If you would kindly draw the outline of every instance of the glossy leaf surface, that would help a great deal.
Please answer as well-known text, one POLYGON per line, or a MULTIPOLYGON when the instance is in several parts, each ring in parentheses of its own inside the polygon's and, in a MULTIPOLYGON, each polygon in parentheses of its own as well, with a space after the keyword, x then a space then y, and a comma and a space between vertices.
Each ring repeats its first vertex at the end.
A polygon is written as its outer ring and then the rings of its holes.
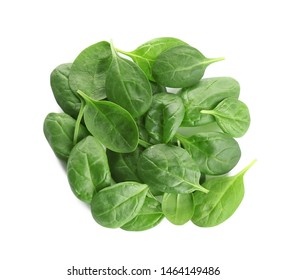
POLYGON ((141 209, 137 215, 130 221, 121 227, 123 229, 129 231, 141 231, 149 229, 154 227, 160 223, 164 217, 164 215, 162 212, 161 206, 160 202, 153 198, 146 196, 144 203, 141 209))
POLYGON ((151 107, 147 113, 145 119, 145 126, 151 138, 152 138, 158 143, 168 143, 172 139, 180 125, 184 117, 185 112, 184 105, 181 98, 178 95, 165 93, 157 93, 153 98, 151 107))
POLYGON ((180 95, 184 103, 185 109, 185 116, 182 125, 186 127, 191 126, 198 126, 207 124, 215 121, 214 117, 210 115, 201 114, 201 110, 206 109, 206 110, 215 108, 223 99, 230 97, 238 98, 240 91, 240 86, 238 82, 234 79, 229 77, 216 77, 214 78, 207 78, 203 79, 193 86, 180 90, 178 94, 180 95))
POLYGON ((112 59, 110 44, 104 41, 100 42, 90 46, 82 51, 77 57, 73 63, 70 72, 69 79, 69 83, 71 88, 75 93, 79 90, 84 92, 91 98, 95 100, 100 100, 106 98, 105 82, 107 73, 112 59))
POLYGON ((67 174, 70 186, 75 195, 81 200, 85 202, 90 203, 92 199, 94 193, 105 187, 110 186, 111 182, 111 175, 109 169, 107 157, 104 149, 102 145, 96 138, 92 136, 88 136, 77 144, 73 149, 68 160, 67 167, 67 174))
POLYGON ((130 114, 124 109, 118 105, 114 103, 107 101, 95 101, 91 100, 83 93, 79 91, 79 94, 85 99, 86 103, 84 111, 84 120, 87 128, 90 132, 93 135, 107 148, 113 151, 121 153, 126 153, 131 152, 135 150, 138 144, 139 139, 137 126, 134 120, 130 114))
POLYGON ((125 224, 134 218, 140 211, 143 205, 149 186, 135 182, 122 182, 106 188, 95 194, 92 201, 91 206, 92 215, 96 222, 105 227, 114 228, 122 227, 125 224))
POLYGON ((254 163, 254 160, 252 163, 236 175, 234 176, 226 176, 214 178, 208 180, 202 185, 210 191, 206 194, 198 192, 193 193, 195 207, 194 214, 192 218, 193 223, 201 227, 210 227, 215 226, 223 222, 229 218, 236 210, 240 204, 243 198, 244 194, 244 187, 243 178, 245 174, 254 163))
POLYGON ((217 123, 224 132, 234 137, 241 137, 245 134, 248 129, 250 125, 250 114, 247 106, 241 101, 234 98, 227 98, 222 101, 212 110, 202 110, 200 113, 213 115, 215 118, 217 123))
POLYGON ((199 167, 201 172, 208 175, 221 175, 226 173, 230 171, 238 162, 240 158, 241 154, 239 145, 235 139, 230 136, 223 133, 217 132, 204 132, 200 133, 197 133, 189 137, 185 137, 181 135, 176 135, 186 150, 190 153, 192 157, 199 167))
POLYGON ((190 193, 196 190, 207 192, 203 187, 199 185, 200 173, 199 169, 186 150, 182 148, 164 144, 158 144, 152 146, 144 151, 139 158, 138 165, 138 173, 143 182, 162 192, 179 193, 190 193))
MULTIPOLYGON (((73 140, 76 120, 67 114, 63 113, 49 113, 46 117, 44 121, 44 125, 43 127, 45 136, 47 140, 57 157, 65 161, 67 161, 68 158, 74 145, 73 140)), ((90 134, 84 126, 80 125, 79 130, 78 139, 79 141, 90 134)))
POLYGON ((165 216, 170 222, 176 225, 182 225, 188 222, 191 218, 193 214, 194 208, 192 194, 181 194, 169 193, 165 193, 163 196, 162 205, 162 209, 165 216))
POLYGON ((50 76, 50 82, 53 93, 56 100, 58 104, 62 109, 64 112, 68 114, 74 118, 77 118, 77 116, 79 112, 81 104, 81 102, 79 98, 71 89, 69 83, 69 75, 72 63, 65 63, 67 64, 62 64, 55 68, 52 72, 50 76))

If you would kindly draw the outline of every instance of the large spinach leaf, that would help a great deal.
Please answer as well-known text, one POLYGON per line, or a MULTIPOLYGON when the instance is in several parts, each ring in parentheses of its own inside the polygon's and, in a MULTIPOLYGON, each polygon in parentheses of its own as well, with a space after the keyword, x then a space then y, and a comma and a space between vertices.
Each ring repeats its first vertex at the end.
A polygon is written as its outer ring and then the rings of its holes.
POLYGON ((234 79, 230 77, 217 77, 213 78, 207 78, 203 79, 193 86, 181 89, 178 93, 181 97, 184 103, 185 109, 185 114, 184 119, 181 126, 187 127, 190 126, 198 126, 207 124, 214 121, 214 117, 210 115, 205 114, 201 114, 201 110, 207 110, 215 108, 223 99, 230 97, 238 98, 240 91, 240 86, 238 82, 234 79))
POLYGON ((188 87, 198 83, 203 76, 206 68, 211 64, 218 61, 223 60, 223 58, 217 58, 211 59, 207 58, 200 52, 196 49, 190 46, 186 45, 181 45, 169 49, 161 53, 157 58, 154 63, 152 72, 154 77, 155 81, 161 85, 168 87, 175 88, 179 88, 188 87))
POLYGON ((156 144, 147 149, 140 155, 138 163, 138 174, 143 182, 162 192, 179 193, 190 193, 196 190, 204 192, 208 191, 199 184, 200 177, 200 173, 199 169, 186 150, 182 148, 164 144, 156 144))
POLYGON ((95 101, 91 99, 87 96, 81 91, 77 91, 84 99, 86 103, 84 111, 84 120, 87 128, 91 134, 98 138, 101 143, 107 148, 113 151, 121 153, 126 153, 131 152, 135 150, 138 144, 139 138, 137 125, 131 115, 124 109, 118 105, 109 101, 95 101))
POLYGON ((230 171, 238 162, 240 158, 241 154, 239 145, 235 139, 230 136, 223 133, 217 132, 201 132, 188 137, 181 135, 176 135, 184 147, 192 156, 192 157, 199 167, 201 172, 208 175, 219 175, 224 174, 230 171))
POLYGON ((79 90, 83 91, 90 97, 95 100, 100 100, 106 98, 105 80, 106 80, 107 71, 109 68, 112 58, 110 44, 104 41, 100 42, 90 46, 82 51, 77 57, 73 63, 70 72, 69 79, 69 83, 71 88, 75 93, 79 90))
POLYGON ((104 149, 102 145, 96 138, 92 136, 88 136, 77 144, 72 150, 67 164, 67 174, 70 185, 72 190, 77 197, 81 200, 85 202, 90 203, 95 192, 105 187, 110 186, 111 182, 111 177, 109 169, 107 157, 104 149))
POLYGON ((135 182, 122 182, 109 187, 105 188, 94 195, 91 205, 91 209, 93 217, 99 224, 105 227, 114 228, 122 227, 125 224, 137 216, 141 209, 145 200, 146 195, 148 190, 148 186, 146 185, 135 182))

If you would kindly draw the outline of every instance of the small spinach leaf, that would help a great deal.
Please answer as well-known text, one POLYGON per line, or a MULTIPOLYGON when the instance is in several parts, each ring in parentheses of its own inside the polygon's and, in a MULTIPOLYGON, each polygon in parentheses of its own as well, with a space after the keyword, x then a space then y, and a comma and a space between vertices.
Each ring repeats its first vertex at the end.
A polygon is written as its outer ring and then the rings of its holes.
POLYGON ((181 135, 176 135, 186 150, 190 153, 192 157, 199 167, 201 172, 210 175, 221 175, 226 173, 230 171, 238 162, 240 158, 241 154, 239 145, 235 139, 230 136, 223 133, 217 132, 200 132, 202 133, 197 133, 189 137, 185 137, 181 135))
POLYGON ((240 91, 240 86, 238 82, 234 79, 229 77, 216 77, 214 78, 207 78, 203 79, 193 86, 182 89, 178 92, 182 99, 184 103, 185 109, 185 116, 181 126, 187 127, 190 126, 198 126, 207 124, 215 121, 213 116, 199 113, 204 109, 213 109, 220 102, 224 99, 230 97, 238 98, 240 91))
POLYGON ((124 109, 118 105, 114 103, 107 101, 95 101, 91 99, 87 96, 81 91, 77 91, 84 99, 86 103, 84 111, 84 120, 87 128, 93 136, 97 137, 98 140, 107 148, 113 151, 121 153, 127 153, 131 152, 135 150, 138 144, 139 139, 137 126, 134 120, 130 114, 124 109))
POLYGON ((185 112, 184 105, 181 99, 178 95, 165 93, 159 93, 154 95, 151 107, 147 113, 145 119, 145 126, 151 138, 152 138, 158 143, 168 143, 172 139, 180 125, 184 117, 185 112))
POLYGON ((140 155, 138 163, 138 174, 143 182, 162 192, 179 193, 190 193, 196 190, 207 192, 206 189, 199 185, 200 173, 199 169, 186 150, 182 148, 164 144, 156 144, 147 149, 140 155))
POLYGON ((109 68, 112 58, 110 45, 107 41, 103 41, 90 46, 82 51, 77 57, 73 63, 70 72, 69 79, 69 83, 71 88, 75 93, 79 90, 83 91, 90 97, 95 100, 100 100, 106 98, 105 82, 106 78, 107 71, 109 68))
MULTIPOLYGON (((49 113, 46 117, 44 121, 44 127, 43 125, 44 134, 47 140, 57 157, 62 160, 67 161, 71 151, 74 146, 73 140, 74 138, 74 133, 76 122, 77 121, 67 114, 63 113, 49 113)), ((80 124, 78 134, 78 141, 89 135, 89 133, 86 128, 80 124)))
POLYGON ((146 196, 144 203, 141 209, 137 215, 130 221, 122 226, 121 228, 128 231, 141 231, 149 229, 154 227, 160 223, 164 217, 164 215, 162 212, 161 205, 159 201, 153 198, 146 196))
POLYGON ((243 178, 245 174, 249 169, 255 162, 254 160, 253 162, 236 175, 234 176, 226 176, 214 178, 208 180, 202 185, 210 191, 206 194, 203 194, 199 192, 195 192, 193 195, 194 199, 195 207, 194 213, 192 218, 192 222, 197 225, 201 227, 210 227, 215 226, 223 222, 229 218, 236 210, 240 204, 243 198, 244 194, 244 187, 243 178))
POLYGON ((217 58, 211 59, 207 58, 200 52, 196 49, 190 46, 186 45, 181 45, 169 49, 163 52, 159 55, 154 63, 153 68, 153 76, 156 82, 163 86, 175 88, 179 88, 188 87, 193 85, 197 83, 203 76, 206 68, 211 64, 218 61, 223 60, 223 58, 217 58))
POLYGON ((176 225, 182 225, 188 222, 191 218, 193 214, 194 208, 192 194, 181 194, 169 193, 165 193, 163 196, 162 205, 162 209, 165 216, 170 222, 176 225))
POLYGON ((95 192, 105 187, 110 186, 111 182, 111 177, 109 169, 107 157, 104 149, 100 142, 96 138, 92 136, 88 136, 77 144, 72 150, 67 164, 67 174, 70 186, 75 195, 81 200, 85 202, 90 203, 95 192))
POLYGON ((250 116, 248 108, 242 101, 230 97, 225 99, 218 104, 213 110, 202 110, 201 113, 204 114, 209 114, 215 117, 217 123, 224 132, 234 137, 241 137, 245 134, 248 129, 250 125, 250 116))
POLYGON ((168 49, 177 46, 182 45, 186 45, 188 44, 176 38, 168 37, 162 37, 160 38, 156 38, 149 41, 139 46, 138 48, 131 52, 127 52, 120 50, 117 49, 117 51, 126 55, 132 58, 135 63, 143 70, 149 80, 154 81, 154 79, 152 76, 152 68, 155 61, 159 54, 168 49))
POLYGON ((55 68, 52 72, 50 76, 50 82, 53 93, 57 103, 61 107, 64 112, 75 118, 76 118, 79 112, 81 104, 81 102, 77 95, 71 90, 69 83, 69 75, 72 63, 65 63, 67 64, 62 64, 55 68))
POLYGON ((105 188, 94 195, 91 205, 91 209, 93 217, 97 223, 105 227, 114 228, 122 227, 125 224, 134 218, 140 211, 142 207, 145 200, 146 195, 148 191, 148 186, 146 185, 135 182, 122 182, 109 187, 105 188))

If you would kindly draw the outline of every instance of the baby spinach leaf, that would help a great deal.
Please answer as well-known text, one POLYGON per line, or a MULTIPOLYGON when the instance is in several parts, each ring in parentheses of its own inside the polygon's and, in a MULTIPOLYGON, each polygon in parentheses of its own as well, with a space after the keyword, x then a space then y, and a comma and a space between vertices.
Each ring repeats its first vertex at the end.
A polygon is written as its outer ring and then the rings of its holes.
POLYGON ((193 193, 195 208, 194 213, 192 219, 193 223, 201 227, 210 227, 215 226, 223 222, 229 218, 236 210, 240 204, 243 198, 244 194, 244 187, 243 178, 245 174, 249 169, 255 162, 255 160, 235 176, 226 176, 213 178, 206 181, 203 186, 210 191, 206 194, 198 192, 193 193))
POLYGON ((113 151, 121 153, 126 153, 131 152, 135 150, 138 144, 139 139, 137 126, 134 120, 130 114, 124 109, 118 105, 114 103, 107 101, 95 101, 91 99, 87 96, 81 91, 77 91, 84 99, 86 103, 84 111, 84 119, 86 126, 90 133, 94 136, 107 148, 113 151))
POLYGON ((145 120, 145 126, 151 138, 153 138, 158 143, 168 143, 172 139, 180 125, 184 117, 185 112, 184 105, 181 98, 178 95, 165 93, 159 93, 154 95, 151 107, 147 113, 145 120))
MULTIPOLYGON (((47 140, 57 157, 62 160, 67 161, 71 151, 74 146, 73 140, 76 120, 67 114, 63 113, 49 113, 46 117, 44 121, 44 127, 43 125, 44 134, 47 140)), ((83 125, 79 125, 78 140, 80 140, 89 135, 89 133, 83 125)))
POLYGON ((229 97, 220 102, 213 110, 202 110, 201 113, 204 114, 209 114, 215 117, 217 123, 224 132, 234 137, 241 137, 245 134, 248 129, 250 125, 250 116, 248 108, 243 102, 234 98, 229 97))
POLYGON ((187 127, 190 126, 198 126, 207 124, 215 121, 213 116, 204 114, 201 114, 201 110, 206 109, 213 109, 220 102, 224 99, 230 97, 238 98, 240 91, 240 86, 238 82, 234 79, 229 77, 217 77, 215 78, 207 78, 203 79, 193 86, 182 89, 178 92, 182 99, 184 103, 185 109, 185 116, 181 126, 187 127))
POLYGON ((197 133, 189 137, 185 137, 181 135, 176 135, 186 150, 190 153, 192 157, 199 167, 201 172, 210 175, 219 175, 224 174, 230 171, 238 162, 240 158, 241 154, 240 148, 238 143, 230 136, 223 133, 217 132, 200 132, 202 133, 197 133))
POLYGON ((194 206, 193 201, 192 194, 182 194, 168 193, 164 193, 162 203, 162 209, 165 216, 170 222, 176 225, 182 225, 190 221, 194 211, 194 206))
POLYGON ((76 118, 79 112, 81 104, 81 102, 77 95, 71 90, 69 83, 69 77, 70 69, 72 64, 70 63, 65 63, 67 64, 62 64, 55 68, 52 72, 50 76, 50 82, 53 93, 57 103, 61 107, 64 112, 75 118, 76 118))
POLYGON ((108 71, 106 79, 106 93, 109 100, 121 106, 127 110, 135 118, 140 116, 144 114, 149 108, 151 104, 152 98, 152 90, 149 82, 142 70, 134 63, 132 61, 119 57, 115 51, 112 46, 112 62, 108 71))
POLYGON ((152 76, 152 68, 155 61, 159 54, 166 50, 175 46, 182 45, 186 45, 188 44, 176 38, 168 37, 163 37, 161 38, 156 38, 149 41, 139 46, 138 48, 131 52, 127 52, 117 49, 117 51, 128 56, 132 58, 135 63, 143 70, 149 80, 154 81, 153 77, 152 76))
POLYGON ((92 136, 88 136, 77 144, 72 150, 67 164, 67 174, 69 183, 74 194, 81 200, 85 202, 90 203, 95 192, 105 187, 110 186, 111 182, 111 175, 109 169, 107 157, 104 149, 102 145, 96 138, 92 136))
POLYGON ((116 153, 109 150, 107 150, 107 155, 111 172, 112 174, 113 179, 117 182, 128 181, 134 181, 141 182, 141 181, 138 176, 137 171, 137 164, 139 156, 141 152, 141 148, 138 147, 134 152, 128 153, 116 153))
POLYGON ((148 186, 146 185, 135 182, 122 182, 109 187, 105 188, 94 195, 91 205, 91 209, 93 217, 97 223, 105 227, 114 228, 122 227, 125 224, 137 216, 141 209, 145 200, 146 195, 148 191, 148 186))
POLYGON ((164 144, 156 144, 147 149, 140 155, 138 163, 138 174, 143 182, 162 192, 179 193, 190 193, 196 190, 204 192, 208 192, 206 189, 199 185, 200 173, 199 169, 186 150, 182 148, 164 144))
POLYGON ((106 78, 107 71, 109 68, 112 58, 111 51, 109 42, 104 41, 100 42, 90 46, 82 51, 77 57, 73 63, 70 72, 69 79, 69 83, 71 88, 75 93, 79 90, 83 91, 90 97, 95 100, 100 100, 106 98, 105 82, 106 78))
POLYGON ((141 209, 137 215, 130 221, 121 227, 123 229, 129 231, 141 231, 149 229, 154 227, 160 223, 164 217, 163 213, 162 212, 161 205, 159 201, 153 198, 146 196, 144 203, 141 209))
POLYGON ((188 45, 181 45, 169 49, 161 53, 157 58, 154 63, 152 72, 154 77, 155 81, 161 85, 168 87, 177 88, 189 87, 197 83, 203 76, 206 68, 211 64, 218 61, 223 60, 223 58, 217 58, 211 59, 207 58, 200 52, 196 49, 188 45))

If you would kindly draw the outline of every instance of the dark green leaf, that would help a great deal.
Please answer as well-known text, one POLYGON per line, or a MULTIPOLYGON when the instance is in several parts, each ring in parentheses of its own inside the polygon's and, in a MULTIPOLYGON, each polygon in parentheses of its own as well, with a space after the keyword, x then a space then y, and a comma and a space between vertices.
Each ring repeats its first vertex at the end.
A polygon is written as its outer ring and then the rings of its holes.
POLYGON ((99 192, 94 195, 91 205, 91 209, 93 217, 96 221, 96 222, 105 227, 114 228, 122 227, 125 224, 137 216, 141 209, 145 200, 146 195, 148 190, 148 186, 146 185, 135 182, 122 182, 114 185, 110 187, 105 188, 99 192))
POLYGON ((213 116, 199 113, 204 109, 208 110, 214 108, 224 99, 230 97, 238 98, 240 91, 240 86, 238 82, 232 78, 228 77, 217 77, 215 78, 209 78, 203 79, 195 85, 191 87, 185 88, 179 91, 178 95, 179 94, 183 100, 185 108, 185 116, 181 126, 198 126, 207 124, 215 121, 213 116))
POLYGON ((185 110, 184 105, 181 98, 175 94, 161 93, 157 93, 153 98, 152 104, 145 118, 145 126, 151 138, 157 141, 157 143, 168 143, 172 139, 180 125, 184 117, 185 110))
POLYGON ((107 71, 109 68, 112 58, 110 44, 107 42, 103 41, 90 46, 82 51, 75 60, 72 65, 70 72, 69 79, 69 83, 71 88, 75 93, 79 90, 83 91, 91 98, 95 100, 100 100, 106 98, 105 83, 107 71))
POLYGON ((144 114, 149 108, 151 104, 152 98, 152 90, 149 82, 142 70, 134 63, 132 61, 119 57, 113 49, 113 58, 106 79, 106 93, 109 100, 121 106, 127 110, 134 117, 138 117, 144 114))
POLYGON ((223 60, 223 58, 217 58, 211 59, 207 58, 201 53, 196 49, 190 46, 186 45, 181 45, 169 49, 163 52, 159 55, 154 63, 153 68, 153 76, 156 82, 163 86, 175 88, 179 88, 188 87, 196 84, 203 76, 206 68, 211 64, 218 61, 223 60))
MULTIPOLYGON (((73 140, 76 121, 70 116, 64 113, 49 113, 46 117, 44 121, 44 128, 43 126, 45 136, 50 145, 57 157, 65 161, 67 161, 71 151, 74 146, 73 140)), ((80 140, 89 135, 89 134, 84 126, 80 125, 79 129, 78 140, 80 140)))
POLYGON ((90 203, 92 199, 94 192, 98 191, 105 187, 110 186, 111 182, 111 177, 109 169, 107 157, 105 151, 103 147, 94 136, 88 136, 77 144, 73 149, 68 160, 67 167, 67 174, 70 185, 72 190, 77 197, 81 200, 85 202, 90 203))
POLYGON ((80 100, 76 94, 71 90, 69 83, 69 77, 70 69, 72 64, 70 63, 65 63, 67 64, 62 64, 55 68, 52 72, 50 78, 50 82, 53 93, 56 100, 58 104, 62 109, 64 112, 75 118, 77 118, 77 116, 79 112, 81 104, 80 100))
POLYGON ((190 193, 196 190, 207 192, 203 187, 199 185, 200 173, 199 169, 186 150, 179 147, 162 144, 158 144, 152 146, 144 151, 139 158, 138 165, 138 173, 142 181, 147 184, 160 191, 174 193, 190 193))
POLYGON ((210 175, 219 175, 224 174, 230 171, 238 162, 240 158, 241 154, 238 142, 230 136, 223 133, 217 132, 201 132, 193 135, 189 137, 185 137, 181 135, 177 135, 177 137, 180 141, 186 150, 190 153, 192 157, 199 167, 201 172, 210 175))

